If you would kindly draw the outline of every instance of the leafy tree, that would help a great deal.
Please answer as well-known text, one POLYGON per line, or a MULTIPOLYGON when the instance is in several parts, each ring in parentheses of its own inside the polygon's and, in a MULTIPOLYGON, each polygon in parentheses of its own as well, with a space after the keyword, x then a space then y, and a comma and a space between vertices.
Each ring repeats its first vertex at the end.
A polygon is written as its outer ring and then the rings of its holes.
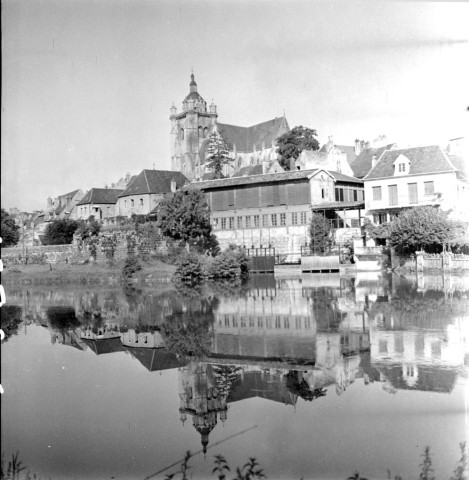
POLYGON ((311 243, 313 250, 318 251, 323 251, 329 247, 331 243, 330 236, 330 225, 327 219, 322 215, 318 213, 313 212, 312 216, 309 230, 311 243))
POLYGON ((210 210, 203 192, 196 190, 185 190, 178 191, 171 195, 166 196, 158 206, 158 222, 163 234, 175 240, 182 240, 186 245, 189 251, 189 245, 202 244, 210 244, 209 248, 213 245, 213 239, 211 238, 212 230, 210 222, 210 210))
POLYGON ((206 152, 206 158, 207 162, 206 167, 213 170, 216 178, 222 178, 222 171, 224 166, 232 162, 232 160, 229 156, 229 147, 228 145, 220 133, 215 129, 209 137, 209 141, 206 152))
POLYGON ((388 241, 390 245, 395 248, 396 252, 403 254, 409 254, 424 249, 427 251, 436 252, 440 251, 447 245, 452 243, 456 237, 460 236, 464 229, 463 225, 448 218, 448 213, 442 211, 436 208, 429 206, 422 206, 410 209, 400 214, 398 218, 390 224, 388 241))
POLYGON ((290 131, 277 138, 278 153, 281 155, 280 165, 287 170, 291 168, 289 162, 290 158, 297 159, 303 150, 319 150, 319 143, 316 138, 317 134, 316 130, 301 126, 296 126, 290 131))
POLYGON ((45 231, 44 242, 47 245, 56 245, 71 244, 73 239, 73 235, 80 225, 77 221, 69 219, 60 219, 52 221, 48 224, 45 231))
POLYGON ((76 232, 79 234, 82 240, 89 240, 90 238, 98 236, 101 228, 101 223, 95 220, 95 216, 90 216, 87 221, 79 221, 79 225, 76 232))
POLYGON ((5 209, 1 209, 1 228, 2 246, 5 247, 13 246, 17 244, 20 238, 19 227, 5 209))

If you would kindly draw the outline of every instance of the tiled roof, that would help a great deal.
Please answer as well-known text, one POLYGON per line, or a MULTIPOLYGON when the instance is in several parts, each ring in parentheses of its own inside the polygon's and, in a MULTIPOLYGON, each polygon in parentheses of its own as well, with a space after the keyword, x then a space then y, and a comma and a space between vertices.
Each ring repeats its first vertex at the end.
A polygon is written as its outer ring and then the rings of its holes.
POLYGON ((81 201, 77 203, 78 206, 88 204, 116 204, 119 194, 125 190, 119 189, 93 188, 87 192, 81 201))
POLYGON ((223 137, 232 147, 236 146, 237 152, 252 152, 255 144, 256 149, 261 150, 264 143, 265 148, 269 148, 275 142, 278 137, 289 130, 288 121, 283 117, 279 117, 250 127, 244 127, 220 123, 218 123, 218 131, 223 137))
POLYGON ((148 348, 128 347, 124 347, 131 353, 132 357, 136 358, 148 371, 158 371, 177 368, 185 366, 188 362, 188 361, 177 357, 176 355, 165 348, 148 348))
POLYGON ((57 198, 66 198, 68 197, 73 198, 80 190, 81 189, 77 189, 77 190, 67 193, 63 195, 61 195, 57 198))
MULTIPOLYGON (((312 170, 299 170, 275 173, 258 175, 252 175, 240 177, 233 177, 224 179, 190 183, 184 188, 189 189, 203 189, 219 188, 242 185, 291 181, 306 179, 311 175, 321 170, 319 169, 314 169, 312 170)), ((347 176, 337 172, 328 171, 335 179, 340 181, 361 184, 364 182, 356 178, 347 176)))
POLYGON ((401 155, 405 156, 410 162, 409 171, 409 175, 446 172, 450 171, 454 171, 453 165, 449 161, 446 155, 439 146, 427 146, 396 150, 386 151, 376 165, 365 178, 366 180, 394 176, 394 161, 401 155))
POLYGON ((120 337, 116 337, 112 338, 92 339, 82 338, 83 342, 91 348, 96 355, 106 354, 116 352, 123 351, 123 346, 120 337))
POLYGON ((386 150, 390 150, 394 144, 390 144, 380 148, 366 148, 354 159, 350 165, 354 174, 358 178, 362 178, 369 173, 372 167, 372 162, 374 155, 378 161, 382 155, 386 150))
POLYGON ((237 171, 232 177, 240 177, 252 175, 256 175, 263 174, 263 169, 262 165, 256 164, 258 165, 253 165, 244 167, 237 171))
POLYGON ((119 196, 119 198, 132 195, 151 194, 161 194, 171 192, 171 181, 173 178, 176 182, 176 188, 179 189, 189 180, 180 172, 163 170, 143 170, 128 186, 119 196))

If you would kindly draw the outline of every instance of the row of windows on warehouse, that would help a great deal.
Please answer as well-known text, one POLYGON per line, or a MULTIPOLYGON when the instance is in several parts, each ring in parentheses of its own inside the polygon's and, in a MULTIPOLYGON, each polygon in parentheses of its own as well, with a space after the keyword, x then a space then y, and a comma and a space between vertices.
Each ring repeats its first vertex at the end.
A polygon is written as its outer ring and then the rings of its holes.
POLYGON ((213 218, 213 225, 215 229, 222 230, 269 227, 285 226, 306 225, 311 221, 311 211, 302 211, 300 212, 289 212, 266 214, 247 215, 239 216, 217 217, 213 218))

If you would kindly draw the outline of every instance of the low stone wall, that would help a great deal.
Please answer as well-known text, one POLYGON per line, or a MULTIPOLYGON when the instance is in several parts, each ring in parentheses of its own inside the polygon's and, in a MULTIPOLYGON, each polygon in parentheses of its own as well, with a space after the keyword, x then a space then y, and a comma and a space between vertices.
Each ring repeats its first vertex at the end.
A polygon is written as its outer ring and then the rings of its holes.
POLYGON ((88 242, 82 242, 76 238, 72 244, 66 245, 57 245, 26 247, 19 246, 1 249, 1 256, 4 266, 28 264, 47 264, 66 263, 75 264, 87 261, 95 261, 99 263, 104 263, 110 260, 117 261, 122 261, 131 253, 144 260, 149 258, 153 254, 158 253, 163 254, 167 252, 167 246, 165 240, 158 234, 149 235, 144 232, 139 232, 135 230, 116 231, 108 230, 99 234, 98 238, 88 242))
POLYGON ((75 263, 79 254, 74 245, 51 245, 49 246, 44 246, 24 247, 26 248, 19 247, 1 248, 1 255, 2 261, 6 267, 10 265, 31 264, 66 263, 75 263))

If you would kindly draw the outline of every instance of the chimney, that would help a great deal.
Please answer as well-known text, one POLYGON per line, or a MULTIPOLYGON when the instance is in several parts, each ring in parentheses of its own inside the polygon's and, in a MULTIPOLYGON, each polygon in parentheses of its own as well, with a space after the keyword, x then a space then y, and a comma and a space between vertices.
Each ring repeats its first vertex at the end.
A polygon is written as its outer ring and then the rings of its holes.
POLYGON ((172 178, 171 181, 171 192, 176 192, 176 182, 174 178, 172 178))
POLYGON ((359 139, 355 139, 355 155, 358 156, 361 152, 361 148, 360 141, 359 139))

